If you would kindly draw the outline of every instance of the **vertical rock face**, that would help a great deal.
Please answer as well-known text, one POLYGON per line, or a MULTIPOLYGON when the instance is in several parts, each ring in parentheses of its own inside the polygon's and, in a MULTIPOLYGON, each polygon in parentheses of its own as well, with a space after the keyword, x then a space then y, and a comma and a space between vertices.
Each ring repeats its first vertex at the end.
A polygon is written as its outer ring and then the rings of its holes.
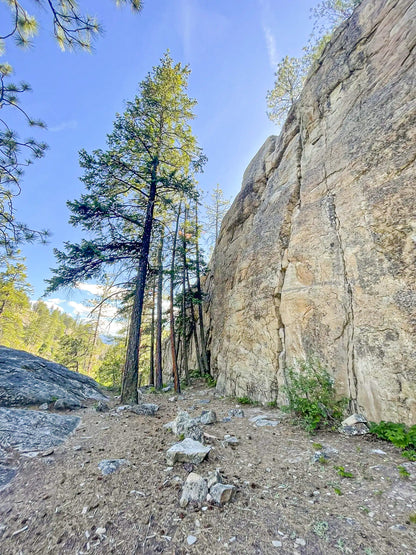
POLYGON ((369 419, 416 422, 416 208, 415 180, 416 136, 416 3, 412 0, 365 0, 336 33, 310 75, 298 104, 293 108, 280 136, 269 138, 245 171, 242 189, 223 222, 207 282, 211 364, 220 390, 226 393, 266 401, 278 397, 285 365, 314 354, 333 372, 339 392, 351 398, 356 409, 364 410, 369 419))

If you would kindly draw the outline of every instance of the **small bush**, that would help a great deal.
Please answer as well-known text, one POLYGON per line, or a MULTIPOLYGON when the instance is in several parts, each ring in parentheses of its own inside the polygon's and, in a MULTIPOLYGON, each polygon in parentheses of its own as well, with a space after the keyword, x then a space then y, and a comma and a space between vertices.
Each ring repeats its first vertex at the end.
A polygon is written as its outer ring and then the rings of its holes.
POLYGON ((337 470, 337 472, 341 477, 348 478, 352 478, 354 477, 352 473, 345 470, 346 469, 342 466, 335 466, 337 467, 333 467, 337 470))
POLYGON ((337 399, 334 387, 334 381, 332 377, 317 359, 311 358, 296 364, 296 368, 288 367, 285 373, 286 385, 283 389, 288 398, 289 403, 286 409, 296 415, 306 430, 312 433, 319 428, 328 427, 334 428, 342 419, 347 399, 337 399))
POLYGON ((244 397, 237 397, 237 401, 239 404, 248 405, 253 405, 257 403, 251 399, 247 396, 242 396, 244 397))
POLYGON ((370 432, 379 438, 390 442, 397 447, 403 449, 402 454, 403 456, 412 461, 416 461, 416 424, 407 429, 406 424, 382 421, 378 424, 374 423, 370 423, 370 432))
POLYGON ((209 388, 210 387, 216 387, 217 382, 216 381, 210 374, 206 374, 204 377, 205 381, 209 388))

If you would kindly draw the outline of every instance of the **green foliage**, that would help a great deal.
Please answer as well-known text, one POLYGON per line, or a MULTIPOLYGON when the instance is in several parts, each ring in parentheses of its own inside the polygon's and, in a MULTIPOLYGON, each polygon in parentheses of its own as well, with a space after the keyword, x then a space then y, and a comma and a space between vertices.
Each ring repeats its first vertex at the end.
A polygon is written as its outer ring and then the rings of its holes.
POLYGON ((343 494, 340 488, 339 487, 335 487, 333 488, 335 493, 340 496, 343 495, 343 494))
POLYGON ((305 429, 310 433, 320 428, 329 427, 333 428, 341 421, 347 401, 345 398, 337 399, 335 391, 333 378, 317 359, 311 358, 305 361, 298 362, 295 367, 286 368, 285 374, 286 384, 283 389, 290 403, 284 408, 297 416, 305 429))
POLYGON ((253 405, 257 404, 257 403, 247 396, 242 396, 244 397, 237 397, 237 399, 236 399, 239 404, 248 405, 253 405))
POLYGON ((414 524, 416 524, 416 513, 411 513, 413 514, 410 514, 408 518, 409 522, 409 523, 414 524))
MULTIPOLYGON (((22 139, 12 126, 19 123, 16 116, 20 116, 28 127, 44 129, 46 124, 32 118, 23 108, 20 101, 23 94, 31 90, 29 84, 23 81, 18 83, 10 81, 14 69, 7 63, 0 63, 0 107, 2 114, 0 121, 0 250, 8 256, 13 255, 19 244, 36 240, 44 242, 48 234, 45 230, 34 230, 15 219, 14 198, 21 193, 21 181, 25 168, 35 160, 44 156, 47 146, 43 141, 31 137, 22 139)), ((93 38, 101 32, 101 27, 95 18, 81 12, 75 0, 50 0, 43 2, 36 0, 37 4, 41 3, 50 16, 56 41, 62 50, 78 48, 90 50, 93 38)), ((4 54, 7 41, 14 40, 19 47, 30 47, 38 30, 38 24, 36 19, 24 9, 28 1, 14 0, 4 0, 10 9, 10 18, 3 17, 0 26, 0 55, 4 54)), ((117 4, 130 4, 135 11, 141 10, 141 0, 116 0, 117 4)))
POLYGON ((319 443, 313 442, 312 445, 315 450, 321 450, 323 447, 323 445, 319 443))
POLYGON ((209 388, 210 387, 216 387, 217 382, 210 374, 206 374, 204 377, 205 381, 209 388))
POLYGON ((336 466, 334 467, 337 471, 338 475, 339 475, 344 478, 352 478, 355 476, 350 472, 346 471, 344 467, 342 466, 336 466))
POLYGON ((277 408, 278 404, 277 406, 277 402, 275 399, 274 401, 268 402, 267 405, 268 406, 271 408, 277 408))
POLYGON ((299 97, 310 68, 315 60, 319 59, 326 45, 329 41, 336 27, 351 14, 354 9, 362 0, 322 0, 312 11, 312 16, 314 20, 314 31, 308 43, 304 48, 304 55, 300 58, 285 56, 279 63, 276 70, 274 87, 267 92, 266 98, 268 110, 267 114, 270 119, 279 125, 283 123, 290 109, 299 97))
POLYGON ((378 424, 374 423, 375 422, 370 423, 370 432, 379 438, 390 442, 395 446, 403 449, 402 456, 411 461, 416 461, 416 424, 408 428, 406 424, 382 421, 378 424))
POLYGON ((398 466, 398 471, 401 478, 406 479, 410 476, 410 473, 408 472, 404 466, 398 466))

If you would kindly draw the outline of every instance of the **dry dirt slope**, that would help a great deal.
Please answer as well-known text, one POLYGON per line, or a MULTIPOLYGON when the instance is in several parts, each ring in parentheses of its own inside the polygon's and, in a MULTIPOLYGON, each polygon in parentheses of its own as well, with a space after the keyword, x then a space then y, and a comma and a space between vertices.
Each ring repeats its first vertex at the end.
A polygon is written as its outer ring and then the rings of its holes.
POLYGON ((366 438, 348 438, 332 433, 320 433, 312 438, 285 420, 275 427, 255 427, 248 418, 262 411, 276 418, 279 412, 261 407, 244 407, 245 417, 221 421, 236 404, 234 400, 218 398, 215 392, 198 383, 186 390, 182 400, 170 401, 172 394, 148 395, 146 400, 161 405, 157 417, 145 417, 126 412, 97 413, 93 408, 77 411, 83 422, 67 442, 48 455, 24 459, 17 477, 0 495, 0 554, 7 555, 109 553, 128 555, 137 553, 214 554, 294 553, 311 554, 349 553, 382 555, 416 553, 416 524, 410 523, 409 517, 416 512, 416 463, 406 462, 392 445, 366 438), (216 411, 219 422, 204 429, 214 438, 207 440, 213 446, 210 455, 195 471, 206 476, 211 469, 220 468, 226 482, 237 486, 234 502, 222 507, 211 506, 180 508, 179 501, 182 483, 191 469, 188 465, 176 464, 170 471, 165 461, 166 450, 175 442, 175 437, 162 425, 175 417, 180 408, 195 416, 208 408, 216 411), (101 459, 124 458, 131 463, 104 477, 97 466, 101 459), (316 443, 335 449, 326 465, 313 461, 316 443), (234 449, 221 443, 225 434, 236 435, 240 442, 234 449), (341 466, 353 474, 352 478, 340 477, 335 466, 341 466), (398 466, 405 467, 410 476, 400 477, 398 466), (186 539, 192 534, 197 541, 190 547, 186 539))

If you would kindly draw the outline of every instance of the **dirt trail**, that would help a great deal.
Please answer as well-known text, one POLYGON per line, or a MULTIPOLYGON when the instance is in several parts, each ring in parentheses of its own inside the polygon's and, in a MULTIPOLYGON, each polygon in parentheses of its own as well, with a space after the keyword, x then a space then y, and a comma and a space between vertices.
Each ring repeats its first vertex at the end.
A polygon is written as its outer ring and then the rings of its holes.
POLYGON ((146 395, 145 401, 156 403, 161 407, 156 417, 141 416, 128 412, 97 413, 93 407, 76 412, 82 419, 81 424, 68 440, 51 454, 23 460, 18 475, 0 495, 0 554, 5 555, 112 553, 126 555, 140 553, 209 554, 321 554, 342 553, 383 555, 416 553, 416 524, 410 522, 408 517, 416 512, 416 463, 405 462, 396 448, 384 442, 363 437, 346 438, 336 433, 319 433, 313 437, 284 420, 276 427, 257 427, 248 419, 261 412, 278 419, 279 411, 263 407, 244 406, 245 417, 221 421, 236 404, 235 400, 221 398, 200 382, 186 389, 181 400, 172 401, 173 393, 146 395), (179 408, 195 416, 208 409, 216 411, 219 422, 203 429, 213 437, 205 441, 213 446, 208 458, 194 470, 205 477, 211 469, 219 468, 226 483, 236 485, 237 491, 234 501, 222 507, 210 506, 180 508, 179 501, 183 482, 192 468, 185 464, 177 464, 169 471, 164 455, 176 438, 162 425, 175 418, 179 408), (112 474, 103 476, 97 465, 101 459, 124 458, 130 462, 112 474), (327 463, 312 462, 317 443, 334 449, 327 463), (240 443, 234 447, 224 445, 222 440, 226 434, 238 437, 240 443), (352 478, 341 477, 335 466, 352 473, 352 478), (398 466, 405 467, 409 476, 400 476, 398 466), (197 541, 189 547, 187 539, 191 534, 197 541))

